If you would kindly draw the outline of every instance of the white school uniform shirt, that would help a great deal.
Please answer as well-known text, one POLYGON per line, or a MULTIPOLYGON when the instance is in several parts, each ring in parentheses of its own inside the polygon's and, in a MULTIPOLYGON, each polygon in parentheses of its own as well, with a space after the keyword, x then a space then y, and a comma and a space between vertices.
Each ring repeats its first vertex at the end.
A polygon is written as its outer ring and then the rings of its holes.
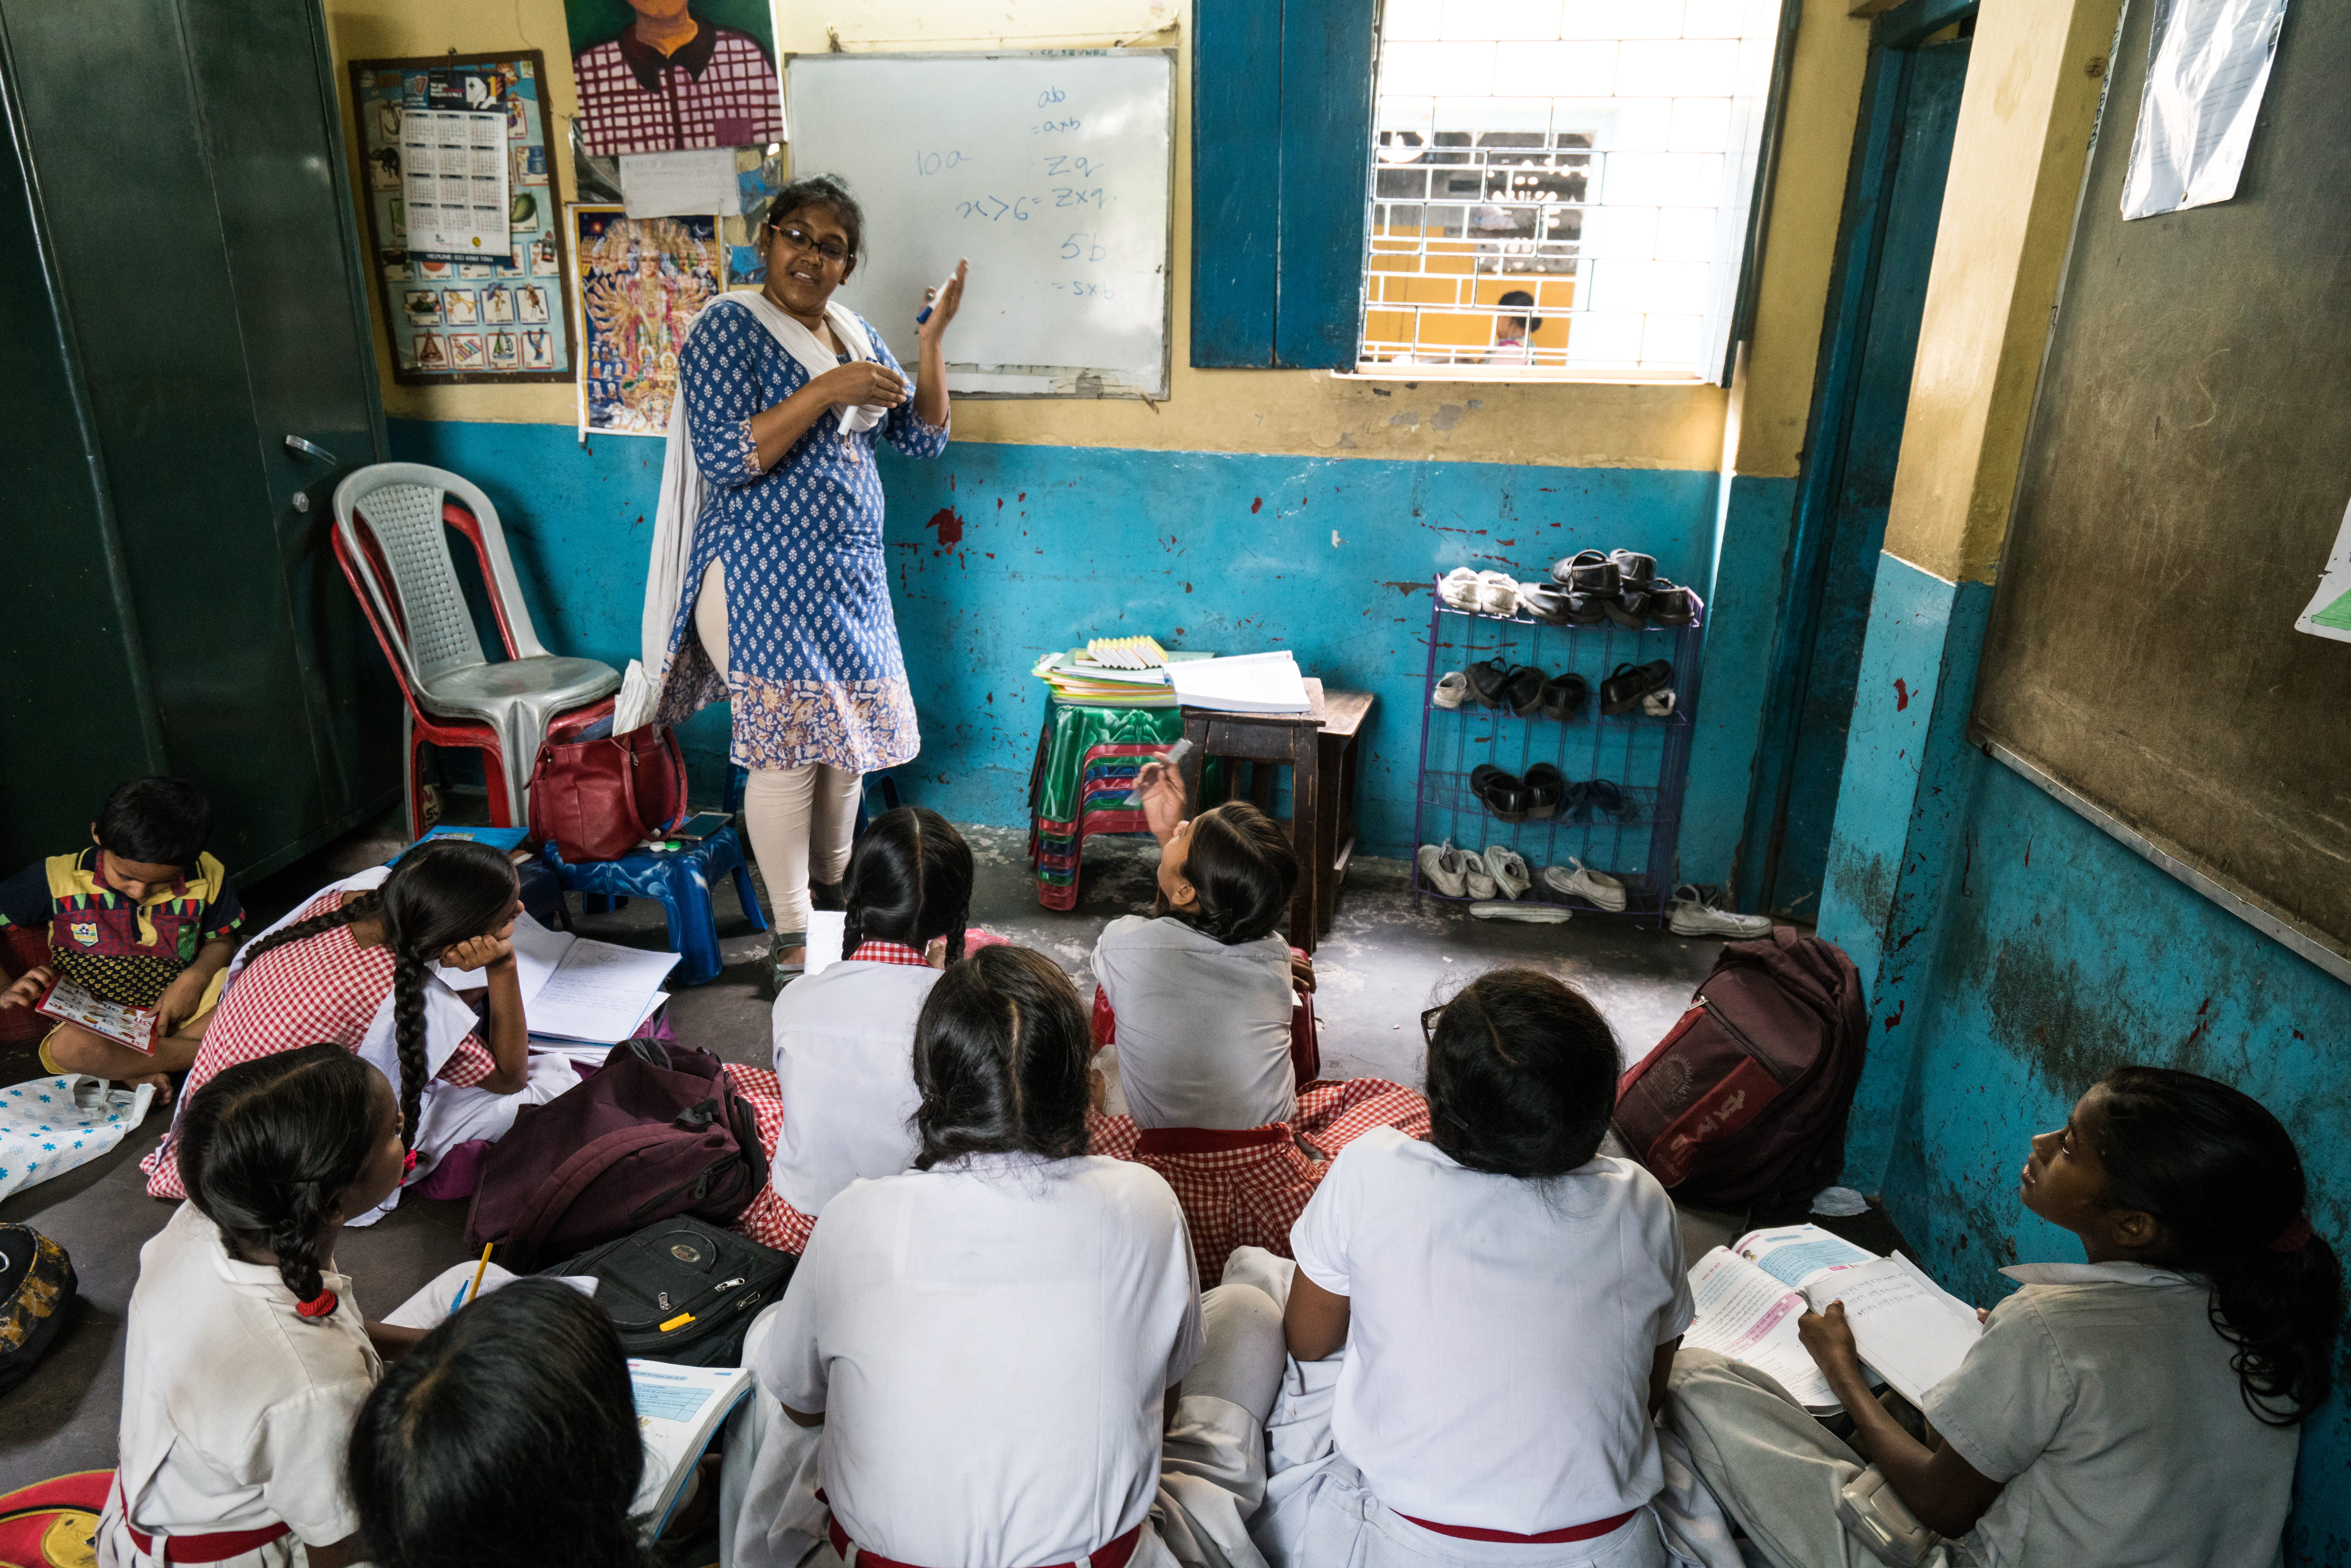
MULTIPOLYGON (((359 1530, 359 1517, 343 1487, 343 1458, 357 1414, 381 1373, 349 1278, 329 1270, 322 1278, 340 1300, 337 1312, 322 1320, 303 1319, 276 1267, 241 1262, 228 1253, 216 1226, 192 1202, 183 1202, 162 1231, 145 1244, 129 1310, 119 1450, 120 1495, 132 1523, 149 1534, 193 1535, 264 1529, 283 1521, 308 1545, 332 1544, 359 1530)), ((101 1564, 141 1561, 120 1529, 100 1528, 101 1564)), ((236 1562, 291 1562, 290 1543, 282 1541, 236 1562)))
POLYGON ((752 1361, 763 1391, 801 1413, 822 1412, 821 1480, 833 1516, 860 1549, 926 1568, 983 1568, 1072 1563, 1143 1521, 1157 1490, 1164 1393, 1197 1362, 1204 1344, 1196 1278, 1181 1207, 1165 1182, 1144 1166, 1110 1158, 986 1155, 851 1186, 831 1201, 752 1361))
POLYGON ((1969 1559, 1990 1568, 2049 1563, 2085 1568, 2126 1562, 2158 1568, 2276 1568, 2292 1495, 2301 1428, 2264 1425, 2244 1405, 2230 1344, 2211 1324, 2210 1286, 2200 1279, 2138 1263, 2021 1265, 2001 1270, 2026 1287, 1998 1304, 1959 1367, 1925 1395, 1923 1409, 1938 1432, 1973 1469, 2005 1486, 1960 1545, 1969 1559))
POLYGON ((784 1112, 770 1169, 771 1186, 782 1200, 805 1215, 819 1216, 832 1197, 856 1180, 898 1174, 911 1167, 920 1144, 909 1122, 921 1099, 913 1078, 912 1051, 916 1018, 940 970, 852 959, 834 964, 782 989, 771 1011, 774 1063, 784 1112))
POLYGON ((1133 1119, 1143 1128, 1246 1129, 1290 1119, 1296 1107, 1290 1053, 1293 1000, 1289 947, 1279 935, 1227 946, 1175 917, 1124 916, 1106 926, 1092 956, 1094 973, 1116 1016, 1116 1049, 1122 1089, 1133 1119))
POLYGON ((1665 1481, 1646 1402, 1654 1351, 1683 1333, 1694 1316, 1675 1207, 1653 1176, 1632 1161, 1601 1156, 1562 1176, 1529 1181, 1468 1170, 1435 1147, 1384 1126, 1343 1150, 1290 1232, 1298 1269, 1320 1286, 1352 1301, 1349 1332, 1332 1412, 1333 1441, 1384 1505, 1412 1519, 1532 1535, 1605 1520, 1648 1503, 1665 1481))

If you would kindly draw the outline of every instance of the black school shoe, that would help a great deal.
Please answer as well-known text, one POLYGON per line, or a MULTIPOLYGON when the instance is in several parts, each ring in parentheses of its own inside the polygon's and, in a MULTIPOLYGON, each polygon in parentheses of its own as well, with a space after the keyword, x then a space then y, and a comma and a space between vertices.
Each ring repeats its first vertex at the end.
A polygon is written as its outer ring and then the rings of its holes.
POLYGON ((1620 590, 1616 595, 1600 600, 1599 606, 1606 619, 1625 629, 1633 631, 1646 630, 1648 623, 1647 608, 1651 596, 1648 592, 1627 586, 1620 590))
POLYGON ((1467 681, 1470 696, 1482 706, 1492 708, 1501 706, 1510 671, 1499 659, 1490 659, 1468 665, 1463 673, 1467 681))
POLYGON ((1638 666, 1622 663, 1601 685, 1600 692, 1603 714, 1612 716, 1622 714, 1638 706, 1643 697, 1667 685, 1673 680, 1673 671, 1669 662, 1660 659, 1638 666))
POLYGON ((1527 614, 1540 622, 1553 625, 1570 624, 1571 593, 1552 585, 1529 582, 1520 585, 1519 592, 1520 608, 1527 614))
POLYGON ((1581 674, 1571 671, 1562 673, 1544 684, 1541 695, 1541 710, 1545 717, 1564 722, 1579 715, 1589 695, 1589 685, 1581 674))
POLYGON ((1554 817, 1568 793, 1569 786, 1562 773, 1553 765, 1544 761, 1530 768, 1523 780, 1526 791, 1527 817, 1531 820, 1546 820, 1554 817))
POLYGON ((1617 569, 1621 586, 1626 589, 1646 591, 1656 578, 1656 564, 1653 557, 1635 551, 1619 549, 1610 552, 1606 559, 1617 569))
POLYGON ((1614 594, 1622 584, 1617 566, 1597 549, 1587 549, 1554 563, 1550 570, 1554 581, 1581 593, 1606 596, 1614 594))
POLYGON ((1691 624, 1695 617, 1695 603, 1688 590, 1658 577, 1655 581, 1648 595, 1646 610, 1648 621, 1655 625, 1667 628, 1683 628, 1691 624))
POLYGON ((1526 818, 1528 807, 1528 790, 1524 781, 1491 764, 1479 764, 1470 774, 1470 787, 1473 793, 1493 816, 1506 822, 1519 822, 1526 818))
POLYGON ((1514 716, 1530 718, 1541 709, 1546 680, 1542 671, 1531 665, 1520 665, 1510 670, 1503 687, 1503 700, 1514 716))

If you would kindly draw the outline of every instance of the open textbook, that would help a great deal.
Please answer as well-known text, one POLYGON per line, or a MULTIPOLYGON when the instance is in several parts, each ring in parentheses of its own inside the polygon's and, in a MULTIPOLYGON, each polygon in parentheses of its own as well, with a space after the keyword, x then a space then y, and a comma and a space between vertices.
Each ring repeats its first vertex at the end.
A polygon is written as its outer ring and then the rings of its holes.
POLYGON ((547 929, 526 913, 516 919, 512 937, 525 1014, 532 1037, 559 1048, 566 1041, 605 1047, 630 1037, 665 998, 660 988, 681 955, 626 947, 547 929))
POLYGON ((1683 1343, 1712 1350, 1765 1371, 1814 1414, 1832 1414, 1842 1407, 1798 1337, 1800 1315, 1840 1300, 1868 1371, 1914 1404, 1959 1364, 1981 1333, 1973 1309, 1951 1296, 1907 1259, 1878 1257, 1813 1224, 1751 1231, 1729 1249, 1714 1248, 1690 1270, 1697 1316, 1683 1343))
POLYGON ((697 1367, 632 1358, 628 1362, 636 1414, 646 1453, 646 1467, 630 1513, 651 1521, 650 1539, 660 1535, 720 1424, 752 1387, 752 1373, 745 1367, 697 1367))

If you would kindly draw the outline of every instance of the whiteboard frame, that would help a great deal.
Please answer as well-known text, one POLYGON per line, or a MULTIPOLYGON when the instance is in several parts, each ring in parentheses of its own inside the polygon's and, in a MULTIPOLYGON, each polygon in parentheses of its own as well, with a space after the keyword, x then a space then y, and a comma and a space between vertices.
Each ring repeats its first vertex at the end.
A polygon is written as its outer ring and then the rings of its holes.
MULTIPOLYGON (((1162 252, 1163 314, 1162 352, 1156 388, 1109 378, 1092 367, 988 364, 946 361, 953 398, 979 401, 1071 400, 1075 401, 1129 400, 1155 403, 1166 401, 1172 391, 1174 315, 1174 235, 1176 215, 1176 94, 1179 84, 1178 50, 1173 47, 954 51, 845 50, 786 53, 778 59, 788 123, 791 111, 790 70, 795 62, 886 59, 897 61, 1161 57, 1167 69, 1166 216, 1162 252), (1020 391, 995 389, 960 390, 952 384, 957 372, 969 376, 1031 376, 1071 380, 1067 390, 1020 391)), ((799 177, 798 141, 786 143, 792 162, 789 178, 799 177)))

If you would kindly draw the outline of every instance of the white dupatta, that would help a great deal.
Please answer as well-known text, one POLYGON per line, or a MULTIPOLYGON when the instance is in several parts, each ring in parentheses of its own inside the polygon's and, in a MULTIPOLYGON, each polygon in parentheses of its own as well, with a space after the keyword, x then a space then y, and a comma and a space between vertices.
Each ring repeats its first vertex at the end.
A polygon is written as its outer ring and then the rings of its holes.
MULTIPOLYGON (((705 502, 706 486, 693 455, 685 409, 686 400, 682 383, 673 397, 641 624, 641 659, 631 663, 616 702, 613 733, 624 734, 652 721, 668 673, 671 634, 679 606, 686 592, 696 525, 705 502)), ((722 297, 744 307, 813 378, 837 368, 838 361, 808 329, 759 292, 741 291, 722 297)), ((872 361, 878 359, 862 322, 836 300, 825 306, 825 321, 852 361, 872 361)), ((860 433, 878 426, 889 413, 883 406, 832 404, 843 433, 860 433)), ((706 310, 693 324, 698 329, 706 310)))

